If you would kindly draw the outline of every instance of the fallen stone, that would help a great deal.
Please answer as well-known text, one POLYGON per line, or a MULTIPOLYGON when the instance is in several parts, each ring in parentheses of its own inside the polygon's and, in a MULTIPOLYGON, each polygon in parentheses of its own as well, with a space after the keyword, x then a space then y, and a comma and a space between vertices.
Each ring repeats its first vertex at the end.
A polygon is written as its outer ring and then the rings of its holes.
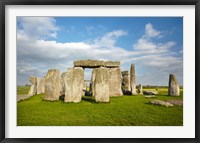
POLYGON ((131 64, 130 73, 130 83, 131 91, 132 95, 136 95, 137 94, 136 89, 136 82, 135 69, 135 65, 133 64, 131 64))
POLYGON ((121 72, 120 68, 110 68, 108 69, 109 73, 109 78, 108 76, 109 80, 109 96, 112 97, 117 96, 121 96, 123 95, 121 87, 121 72))
POLYGON ((94 91, 95 101, 98 102, 109 102, 109 78, 108 80, 109 76, 109 72, 108 69, 104 67, 99 67, 101 68, 97 68, 95 72, 96 72, 94 83, 94 91))
POLYGON ((153 95, 150 95, 146 96, 143 97, 147 98, 155 98, 157 96, 153 95))
POLYGON ((49 70, 48 71, 48 72, 45 78, 45 94, 44 99, 47 100, 51 101, 58 100, 59 100, 60 92, 60 71, 56 69, 51 69, 49 70))
POLYGON ((17 95, 17 102, 25 100, 30 98, 32 96, 24 95, 17 95))
POLYGON ((93 60, 80 60, 78 61, 74 61, 74 67, 80 67, 87 68, 91 68, 106 67, 118 67, 120 66, 120 62, 118 61, 107 61, 93 60))
POLYGON ((174 105, 169 102, 168 102, 161 100, 151 100, 150 103, 156 105, 160 105, 168 107, 173 107, 174 105))
POLYGON ((179 106, 183 106, 183 100, 169 100, 165 101, 168 102, 174 105, 179 106))
POLYGON ((156 91, 143 91, 143 94, 146 95, 157 95, 159 93, 156 91))
POLYGON ((179 96, 180 94, 180 90, 177 79, 176 79, 175 75, 171 74, 169 76, 169 81, 168 94, 172 96, 179 96))

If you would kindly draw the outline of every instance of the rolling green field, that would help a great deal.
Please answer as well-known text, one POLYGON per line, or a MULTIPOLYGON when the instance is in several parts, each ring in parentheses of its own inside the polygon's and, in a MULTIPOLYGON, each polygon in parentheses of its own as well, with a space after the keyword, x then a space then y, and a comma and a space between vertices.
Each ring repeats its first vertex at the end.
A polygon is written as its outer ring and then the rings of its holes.
POLYGON ((159 93, 156 98, 148 99, 141 95, 131 96, 125 95, 121 97, 114 97, 110 98, 110 103, 95 103, 93 97, 85 96, 80 103, 66 103, 60 100, 55 102, 45 101, 43 99, 44 94, 36 95, 28 99, 21 101, 17 103, 17 125, 20 126, 183 126, 183 107, 178 106, 170 107, 161 106, 149 104, 149 101, 153 99, 167 100, 172 99, 180 100, 184 99, 182 95, 183 91, 181 88, 181 96, 177 97, 167 96, 167 88, 159 88, 159 93))

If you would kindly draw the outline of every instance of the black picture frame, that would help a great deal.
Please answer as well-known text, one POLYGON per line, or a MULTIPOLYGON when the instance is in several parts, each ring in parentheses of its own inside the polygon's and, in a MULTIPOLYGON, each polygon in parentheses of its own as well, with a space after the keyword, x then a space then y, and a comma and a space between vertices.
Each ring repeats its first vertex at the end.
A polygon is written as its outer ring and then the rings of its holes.
POLYGON ((8 143, 33 142, 42 143, 49 142, 47 143, 60 142, 67 142, 71 143, 80 142, 89 142, 106 143, 110 142, 121 143, 146 143, 144 142, 153 143, 161 143, 159 142, 167 143, 171 142, 176 143, 195 143, 200 142, 200 123, 199 125, 200 119, 200 106, 199 83, 199 72, 200 38, 200 0, 113 0, 115 1, 109 0, 1 0, 0 3, 1 14, 0 19, 0 44, 1 42, 0 51, 0 56, 1 60, 0 64, 1 70, 0 78, 1 84, 0 89, 1 93, 0 98, 0 139, 1 143, 8 143), (5 138, 5 95, 6 97, 5 88, 6 90, 5 82, 6 84, 5 78, 6 74, 5 73, 6 70, 5 65, 5 35, 5 7, 8 5, 195 5, 195 138, 124 138, 126 139, 118 138, 77 138, 79 139, 69 138, 55 139, 49 138, 27 138, 29 139, 21 138, 5 138))

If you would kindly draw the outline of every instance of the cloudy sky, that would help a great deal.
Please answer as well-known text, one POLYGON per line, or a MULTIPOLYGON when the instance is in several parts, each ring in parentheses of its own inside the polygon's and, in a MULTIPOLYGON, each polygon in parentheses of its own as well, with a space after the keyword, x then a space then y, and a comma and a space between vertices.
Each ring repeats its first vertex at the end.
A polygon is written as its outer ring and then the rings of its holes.
MULTIPOLYGON (((99 17, 17 17, 17 84, 20 85, 30 84, 29 80, 29 76, 33 76, 44 77, 49 69, 60 69, 61 73, 73 66, 73 61, 78 60, 91 59, 121 61, 121 70, 130 70, 131 63, 134 63, 136 67, 136 80, 137 84, 150 85, 168 85, 169 74, 175 74, 180 85, 183 85, 183 19, 178 17, 99 17)), ((91 73, 91 69, 85 69, 85 79, 90 79, 91 73)))

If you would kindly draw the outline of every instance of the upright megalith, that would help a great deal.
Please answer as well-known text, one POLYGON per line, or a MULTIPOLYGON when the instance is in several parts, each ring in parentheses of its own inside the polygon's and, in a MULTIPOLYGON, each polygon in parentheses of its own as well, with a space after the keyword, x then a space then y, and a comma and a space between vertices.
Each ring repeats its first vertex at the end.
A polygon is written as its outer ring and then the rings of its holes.
POLYGON ((136 82, 135 69, 135 65, 133 64, 131 64, 130 73, 130 83, 131 91, 132 95, 136 95, 137 94, 136 89, 136 82))
POLYGON ((60 96, 65 95, 65 90, 66 86, 65 83, 67 72, 63 72, 61 75, 60 86, 60 95, 62 95, 60 96))
MULTIPOLYGON (((82 96, 85 96, 87 91, 87 84, 84 80, 83 83, 82 92, 82 96)), ((83 74, 84 74, 84 73, 83 72, 83 74)))
POLYGON ((140 83, 138 86, 138 94, 143 94, 142 87, 142 85, 140 83))
POLYGON ((91 88, 92 96, 94 96, 94 89, 95 77, 97 69, 96 68, 92 70, 92 75, 91 80, 92 84, 91 88))
POLYGON ((180 90, 177 79, 176 79, 175 75, 171 74, 169 76, 169 84, 168 91, 168 95, 177 96, 181 95, 180 94, 180 90))
POLYGON ((66 75, 65 82, 65 97, 64 101, 67 102, 72 102, 76 103, 81 101, 83 95, 84 83, 84 71, 82 67, 76 67, 72 68, 69 68, 66 75))
POLYGON ((31 86, 29 91, 28 96, 32 96, 36 94, 37 94, 37 78, 32 76, 29 78, 30 83, 31 81, 31 86))
POLYGON ((38 78, 37 81, 37 94, 45 93, 45 79, 43 78, 38 78))
POLYGON ((130 95, 131 94, 130 81, 130 75, 128 71, 123 71, 122 73, 121 71, 122 77, 122 91, 124 95, 130 95))
POLYGON ((109 74, 109 78, 108 76, 109 82, 109 95, 110 97, 117 96, 121 96, 123 95, 121 87, 121 71, 119 67, 115 68, 108 68, 109 74))
POLYGON ((60 95, 60 71, 57 69, 51 69, 49 70, 48 71, 48 72, 45 78, 45 94, 44 99, 46 100, 55 101, 53 100, 58 100, 60 95))
POLYGON ((109 102, 109 73, 108 68, 104 67, 100 67, 100 68, 95 69, 95 73, 94 86, 94 91, 95 101, 98 102, 109 102))

